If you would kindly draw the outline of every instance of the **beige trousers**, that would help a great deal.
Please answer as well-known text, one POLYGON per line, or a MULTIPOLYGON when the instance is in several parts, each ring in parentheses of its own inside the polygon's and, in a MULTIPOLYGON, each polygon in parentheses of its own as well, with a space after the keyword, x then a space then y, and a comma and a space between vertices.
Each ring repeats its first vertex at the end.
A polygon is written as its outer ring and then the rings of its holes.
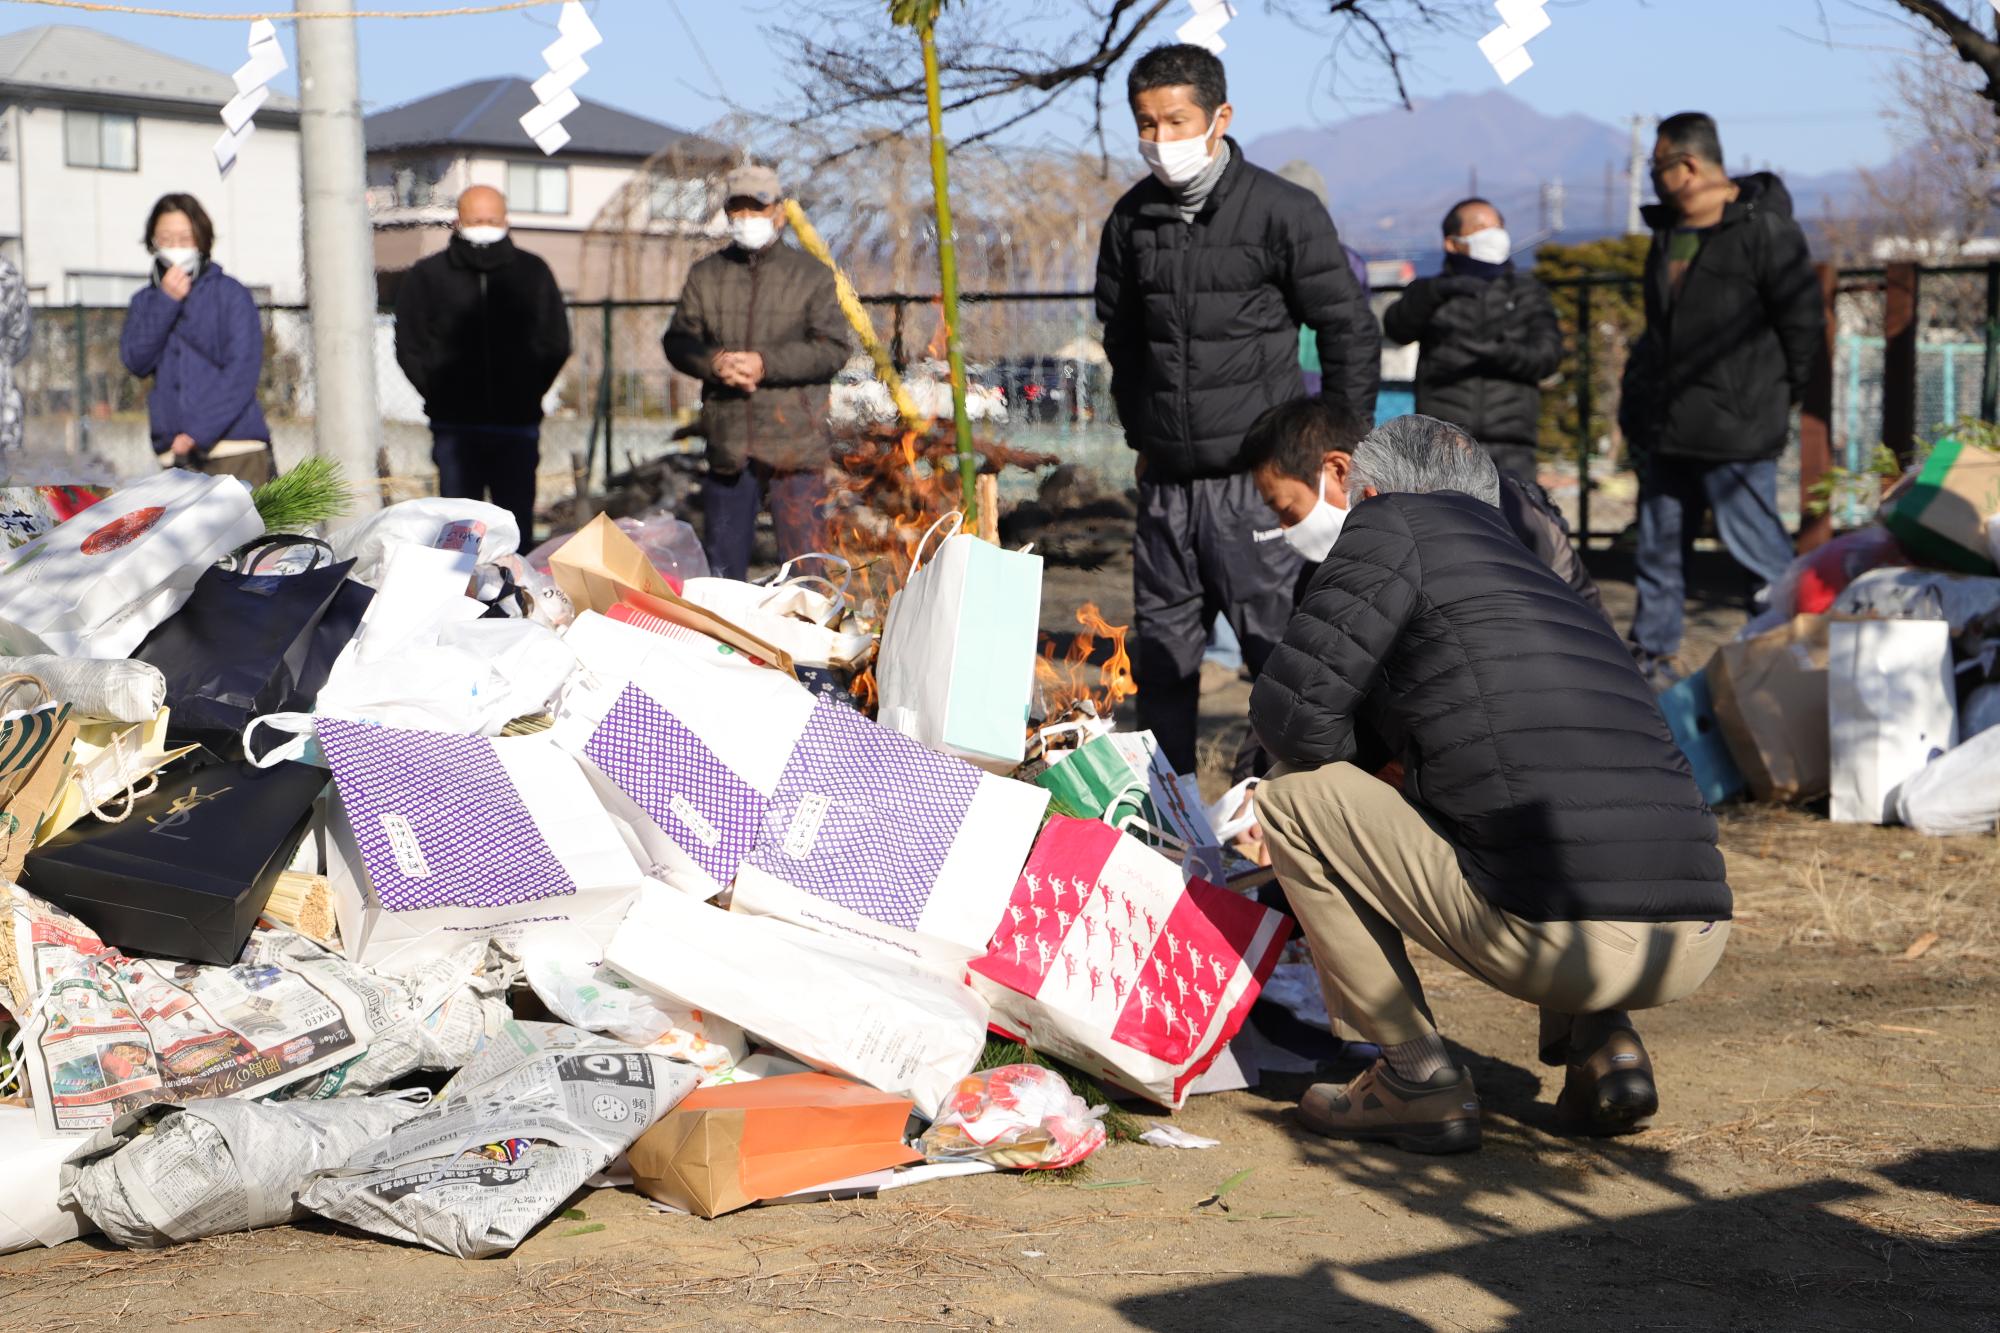
POLYGON ((1729 922, 1528 921, 1491 906, 1464 878, 1453 847, 1395 789, 1348 763, 1266 779, 1257 789, 1258 812, 1274 867, 1310 945, 1337 1033, 1391 1046, 1435 1033, 1433 1018, 1405 948, 1405 936, 1494 989, 1542 1008, 1542 1058, 1560 1064, 1575 1018, 1667 1004, 1698 989, 1721 958, 1729 922))
MULTIPOLYGON (((208 475, 223 475, 234 476, 253 488, 274 479, 276 473, 273 448, 269 443, 260 441, 220 441, 211 448, 207 457, 196 470, 208 475)), ((178 465, 175 456, 169 453, 158 456, 162 469, 178 465)))

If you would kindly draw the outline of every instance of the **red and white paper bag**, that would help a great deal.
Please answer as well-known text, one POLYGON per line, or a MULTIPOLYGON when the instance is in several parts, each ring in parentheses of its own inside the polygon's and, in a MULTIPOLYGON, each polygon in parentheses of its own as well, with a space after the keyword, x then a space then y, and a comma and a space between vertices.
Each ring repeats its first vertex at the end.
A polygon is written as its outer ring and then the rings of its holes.
POLYGON ((1150 848, 1098 821, 1056 817, 1044 827, 986 955, 971 964, 974 986, 991 1004, 993 1029, 1105 1081, 1174 1109, 1184 1102, 1190 1088, 1236 1034, 1277 961, 1292 924, 1283 914, 1198 879, 1183 885, 1180 868, 1150 848))

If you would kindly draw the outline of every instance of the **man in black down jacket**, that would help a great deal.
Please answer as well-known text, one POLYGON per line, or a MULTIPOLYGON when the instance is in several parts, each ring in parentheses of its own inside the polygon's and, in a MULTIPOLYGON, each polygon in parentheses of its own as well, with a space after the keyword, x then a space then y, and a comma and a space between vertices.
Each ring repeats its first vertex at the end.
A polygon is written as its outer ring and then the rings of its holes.
POLYGON ((1415 280, 1383 315, 1384 335, 1394 344, 1420 343, 1415 393, 1416 412, 1459 425, 1488 450, 1502 470, 1533 484, 1537 479, 1536 447, 1541 405, 1540 383, 1557 369, 1564 349, 1558 319, 1546 289, 1534 277, 1516 271, 1510 257, 1512 244, 1499 211, 1485 199, 1469 198, 1455 205, 1444 219, 1445 272, 1415 280))
POLYGON ((1114 396, 1128 443, 1137 452, 1140 501, 1135 540, 1134 662, 1140 726, 1153 730, 1167 758, 1182 772, 1193 772, 1200 664, 1212 618, 1227 614, 1253 674, 1260 669, 1283 631, 1299 566, 1240 464, 1243 433, 1263 410, 1299 394, 1299 329, 1315 330, 1326 395, 1372 419, 1379 371, 1380 333, 1327 212, 1311 193, 1251 164, 1226 134, 1232 117, 1221 61, 1200 46, 1174 45, 1151 50, 1132 67, 1127 89, 1151 175, 1119 200, 1103 230, 1095 290, 1114 396))
POLYGON ((542 402, 572 350, 565 300, 547 263, 508 240, 506 198, 491 187, 474 186, 459 196, 457 228, 444 251, 421 260, 404 275, 397 290, 395 343, 399 366, 421 396, 432 429, 440 495, 486 500, 515 514, 523 551, 532 548, 542 402))
POLYGON ((1805 240, 1782 182, 1769 172, 1729 178, 1714 120, 1697 112, 1662 120, 1653 158, 1653 182, 1662 202, 1644 210, 1654 234, 1645 269, 1646 330, 1627 363, 1619 419, 1640 465, 1639 541, 1632 651, 1657 687, 1672 683, 1683 623, 1685 557, 1709 509, 1726 549, 1752 579, 1753 605, 1785 570, 1795 552, 1776 506, 1776 461, 1788 439, 1790 406, 1798 401, 1824 348, 1824 309, 1805 240))
POLYGON ((1300 1103, 1306 1126, 1328 1136, 1388 1140, 1415 1151, 1461 1151, 1479 1146, 1478 1101, 1469 1072, 1451 1065, 1403 943, 1405 935, 1489 986, 1541 1007, 1541 1059, 1567 1068, 1558 1110, 1567 1124, 1586 1134, 1629 1131, 1658 1109, 1649 1059, 1625 1012, 1678 1000, 1703 983, 1722 953, 1731 905, 1713 819, 1645 684, 1611 628, 1519 543, 1497 512, 1498 478, 1490 459, 1445 422, 1407 416, 1378 429, 1355 450, 1349 482, 1358 499, 1252 695, 1252 720, 1265 745, 1290 770, 1258 788, 1258 807, 1275 868, 1313 950, 1330 1010, 1345 1031, 1382 1046, 1385 1056, 1345 1089, 1319 1084, 1300 1103), (1392 758, 1403 765, 1402 793, 1369 775, 1392 758))

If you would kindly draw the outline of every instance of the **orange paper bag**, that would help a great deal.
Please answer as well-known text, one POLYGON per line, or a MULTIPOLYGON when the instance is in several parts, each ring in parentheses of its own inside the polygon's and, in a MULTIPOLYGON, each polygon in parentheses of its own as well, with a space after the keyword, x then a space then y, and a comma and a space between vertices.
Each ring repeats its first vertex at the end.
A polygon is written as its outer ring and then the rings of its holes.
POLYGON ((606 615, 623 600, 665 620, 705 634, 789 674, 795 674, 793 661, 786 652, 708 609, 681 598, 652 567, 639 547, 608 517, 601 514, 553 553, 549 565, 551 575, 579 613, 588 609, 606 615))
POLYGON ((911 1101, 821 1073, 802 1073, 703 1089, 691 1094, 637 1140, 627 1154, 637 1188, 647 1196, 707 1218, 839 1180, 921 1160, 921 1154, 905 1146, 901 1137, 912 1108, 911 1101))

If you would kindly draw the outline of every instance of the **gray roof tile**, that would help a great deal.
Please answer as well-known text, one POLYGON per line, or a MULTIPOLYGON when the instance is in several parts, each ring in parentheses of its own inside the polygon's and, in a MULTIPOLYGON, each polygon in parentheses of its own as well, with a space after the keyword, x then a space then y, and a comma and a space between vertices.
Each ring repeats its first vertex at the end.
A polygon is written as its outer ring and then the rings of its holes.
MULTIPOLYGON (((364 124, 368 152, 438 147, 479 148, 540 153, 519 124, 519 117, 537 105, 529 80, 509 76, 472 82, 369 115, 364 124)), ((618 157, 642 160, 676 145, 694 158, 734 161, 735 153, 720 143, 581 97, 581 107, 562 122, 572 137, 561 155, 618 157)))
MULTIPOLYGON (((16 93, 83 94, 98 98, 125 98, 219 109, 235 92, 231 75, 92 29, 68 25, 43 25, 0 36, 0 89, 16 93)), ((295 113, 295 100, 273 93, 266 105, 270 110, 295 113)))

